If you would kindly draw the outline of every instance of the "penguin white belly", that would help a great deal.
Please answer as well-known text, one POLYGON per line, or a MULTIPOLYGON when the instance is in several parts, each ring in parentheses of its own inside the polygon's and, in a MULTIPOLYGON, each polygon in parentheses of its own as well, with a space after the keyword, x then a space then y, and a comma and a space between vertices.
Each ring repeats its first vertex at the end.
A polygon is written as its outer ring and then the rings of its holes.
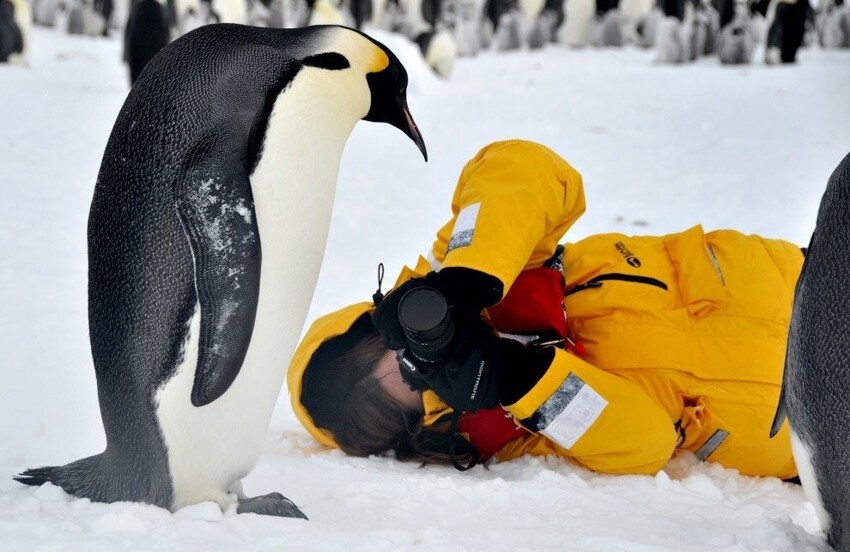
POLYGON ((403 19, 410 29, 410 36, 414 36, 419 33, 430 29, 431 25, 426 22, 422 14, 422 0, 400 0, 398 4, 402 7, 403 19))
POLYGON ((177 25, 178 29, 172 38, 176 38, 206 23, 204 15, 204 11, 201 6, 200 0, 175 0, 175 9, 177 16, 177 25))
POLYGON ((14 19, 22 35, 23 49, 22 53, 12 54, 9 58, 8 62, 18 64, 26 64, 28 61, 28 51, 31 38, 32 19, 32 11, 29 4, 26 0, 11 0, 14 10, 14 19))
POLYGON ((792 451, 799 477, 801 481, 806 497, 812 503, 823 530, 826 531, 830 525, 830 517, 825 508, 823 503, 815 474, 814 466, 811 461, 811 455, 808 448, 805 444, 799 437, 792 427, 790 432, 791 438, 792 451))
POLYGON ((583 47, 587 45, 589 38, 590 29, 596 9, 594 0, 567 0, 565 3, 565 22, 561 29, 561 33, 560 41, 565 44, 571 47, 583 47))
POLYGON ((635 20, 650 13, 655 5, 655 3, 651 0, 621 0, 618 6, 624 16, 631 20, 635 20))
POLYGON ((341 10, 332 2, 328 0, 317 0, 314 5, 307 24, 310 26, 321 25, 346 25, 345 17, 341 10))
POLYGON ((387 1, 385 0, 374 0, 372 3, 372 14, 369 20, 365 21, 363 26, 372 26, 380 28, 383 28, 384 20, 383 22, 387 1))
POLYGON ((525 22, 533 22, 544 8, 545 0, 519 0, 519 7, 525 17, 525 22))
POLYGON ((363 79, 340 83, 340 76, 331 87, 323 79, 334 78, 331 71, 304 67, 276 101, 265 138, 262 158, 251 177, 262 255, 259 299, 254 329, 244 363, 232 386, 217 400, 200 408, 192 406, 190 398, 198 355, 199 312, 193 317, 184 361, 157 394, 157 413, 166 444, 174 491, 173 509, 211 499, 225 507, 229 502, 226 493, 233 484, 251 471, 258 459, 277 397, 307 314, 324 253, 342 150, 355 123, 368 112, 368 89, 363 102, 352 101, 351 87, 366 87, 363 79))
POLYGON ((457 56, 457 47, 453 38, 448 32, 440 30, 436 32, 428 46, 425 53, 425 58, 426 64, 430 67, 440 76, 447 79, 451 77, 453 69, 457 56))
POLYGON ((246 0, 213 0, 212 5, 212 9, 219 17, 219 23, 227 23, 246 24, 248 17, 248 8, 246 0))

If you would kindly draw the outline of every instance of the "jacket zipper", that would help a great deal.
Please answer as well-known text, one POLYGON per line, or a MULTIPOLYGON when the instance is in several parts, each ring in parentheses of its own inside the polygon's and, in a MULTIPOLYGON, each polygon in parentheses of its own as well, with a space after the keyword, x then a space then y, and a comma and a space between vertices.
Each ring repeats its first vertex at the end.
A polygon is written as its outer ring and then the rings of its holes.
POLYGON ((711 246, 706 243, 706 249, 710 257, 710 259, 723 286, 725 286, 725 279, 722 272, 719 262, 711 246))
POLYGON ((666 291, 668 287, 665 283, 657 279, 649 277, 616 273, 610 273, 597 276, 581 284, 574 286, 565 293, 565 296, 587 289, 601 287, 603 282, 608 280, 621 281, 651 285, 662 289, 666 291))

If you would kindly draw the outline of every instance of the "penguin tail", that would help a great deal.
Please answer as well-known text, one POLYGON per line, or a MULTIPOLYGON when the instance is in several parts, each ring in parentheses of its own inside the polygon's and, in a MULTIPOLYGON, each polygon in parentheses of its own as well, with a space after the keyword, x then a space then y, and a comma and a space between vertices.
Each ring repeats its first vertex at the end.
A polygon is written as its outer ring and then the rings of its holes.
POLYGON ((111 502, 115 500, 106 500, 110 494, 109 487, 114 486, 114 482, 108 473, 107 466, 102 453, 61 466, 44 467, 29 469, 14 477, 15 480, 26 485, 39 486, 48 482, 60 487, 68 493, 75 496, 89 498, 95 501, 104 502, 111 502))
POLYGON ((172 493, 170 485, 152 485, 149 478, 145 478, 140 470, 126 469, 114 469, 104 453, 100 453, 62 466, 44 467, 29 469, 13 478, 17 481, 28 486, 39 486, 49 482, 61 488, 68 494, 98 502, 110 503, 120 501, 144 502, 166 508, 170 507, 172 500, 172 493))
POLYGON ((26 485, 35 486, 39 486, 48 482, 53 482, 58 467, 42 467, 40 468, 29 469, 20 474, 13 477, 14 480, 26 485))

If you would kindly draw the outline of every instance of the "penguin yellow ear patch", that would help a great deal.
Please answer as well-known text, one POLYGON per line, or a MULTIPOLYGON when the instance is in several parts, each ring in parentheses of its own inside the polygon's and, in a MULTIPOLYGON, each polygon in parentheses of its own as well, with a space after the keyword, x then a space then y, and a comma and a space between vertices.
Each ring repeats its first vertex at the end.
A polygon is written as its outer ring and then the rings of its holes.
POLYGON ((351 67, 351 65, 347 58, 341 54, 334 52, 326 52, 307 57, 301 62, 306 66, 315 67, 330 70, 342 70, 351 67))
POLYGON ((384 51, 379 49, 375 58, 368 72, 378 72, 382 71, 387 68, 390 64, 390 60, 388 55, 384 51))

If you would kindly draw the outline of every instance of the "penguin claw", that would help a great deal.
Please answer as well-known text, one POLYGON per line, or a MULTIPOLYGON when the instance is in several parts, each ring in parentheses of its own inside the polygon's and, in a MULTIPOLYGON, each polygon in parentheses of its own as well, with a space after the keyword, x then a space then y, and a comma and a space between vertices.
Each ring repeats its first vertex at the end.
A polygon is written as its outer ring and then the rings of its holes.
POLYGON ((304 513, 291 501, 278 492, 273 492, 268 494, 256 497, 241 499, 238 501, 237 514, 247 513, 304 519, 308 519, 304 513))

